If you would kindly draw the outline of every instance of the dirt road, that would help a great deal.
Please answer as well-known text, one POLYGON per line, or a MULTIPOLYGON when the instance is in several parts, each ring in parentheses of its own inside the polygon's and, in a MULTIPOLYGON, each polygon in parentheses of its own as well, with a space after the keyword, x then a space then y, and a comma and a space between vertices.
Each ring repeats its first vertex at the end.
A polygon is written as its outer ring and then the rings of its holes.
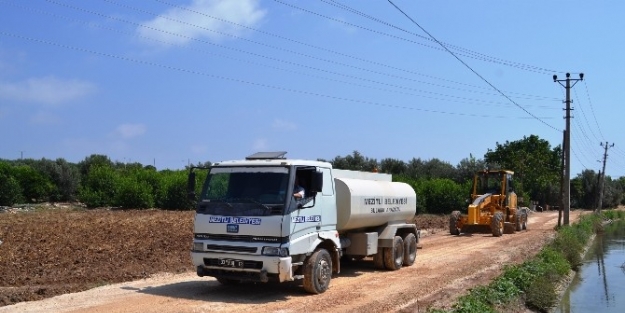
MULTIPOLYGON (((414 265, 394 272, 375 270, 370 259, 344 265, 340 274, 333 277, 328 291, 320 295, 310 295, 304 292, 299 282, 280 284, 244 284, 237 286, 223 286, 211 278, 201 278, 192 273, 159 275, 138 281, 104 286, 83 292, 63 295, 39 301, 19 303, 15 305, 0 307, 0 312, 201 312, 328 312, 423 312, 431 305, 448 305, 470 288, 480 284, 486 284, 497 275, 505 264, 517 263, 535 254, 548 239, 553 236, 558 214, 554 212, 538 212, 530 215, 527 231, 496 237, 486 234, 452 236, 442 230, 421 238, 422 249, 418 250, 417 259, 414 265)), ((572 211, 571 222, 576 221, 581 211, 572 211)))

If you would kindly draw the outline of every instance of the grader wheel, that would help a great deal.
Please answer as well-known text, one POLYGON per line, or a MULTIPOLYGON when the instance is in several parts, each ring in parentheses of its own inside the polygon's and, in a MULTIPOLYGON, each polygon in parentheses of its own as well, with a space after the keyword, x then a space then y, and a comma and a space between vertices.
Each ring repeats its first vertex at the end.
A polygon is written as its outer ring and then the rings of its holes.
POLYGON ((527 225, 529 210, 527 209, 522 209, 523 212, 522 217, 523 215, 522 227, 523 230, 527 230, 527 225))
POLYGON ((515 214, 515 227, 516 231, 521 231, 522 229, 522 223, 523 217, 522 210, 517 210, 515 214))
POLYGON ((491 229, 493 236, 498 237, 502 236, 504 231, 504 222, 503 213, 501 212, 495 212, 491 220, 491 229))
POLYGON ((450 234, 453 235, 458 235, 460 234, 460 230, 457 226, 457 223, 460 218, 461 214, 460 211, 453 211, 450 216, 449 225, 450 234))

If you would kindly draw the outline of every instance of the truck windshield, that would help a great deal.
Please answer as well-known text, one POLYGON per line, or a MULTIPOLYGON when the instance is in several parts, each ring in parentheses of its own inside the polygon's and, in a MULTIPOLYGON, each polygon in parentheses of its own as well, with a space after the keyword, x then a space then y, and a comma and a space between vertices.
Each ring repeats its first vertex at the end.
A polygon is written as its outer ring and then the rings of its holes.
POLYGON ((283 167, 213 167, 210 172, 203 187, 197 210, 198 213, 222 215, 227 216, 253 216, 276 215, 282 214, 285 204, 289 177, 287 168, 283 167))

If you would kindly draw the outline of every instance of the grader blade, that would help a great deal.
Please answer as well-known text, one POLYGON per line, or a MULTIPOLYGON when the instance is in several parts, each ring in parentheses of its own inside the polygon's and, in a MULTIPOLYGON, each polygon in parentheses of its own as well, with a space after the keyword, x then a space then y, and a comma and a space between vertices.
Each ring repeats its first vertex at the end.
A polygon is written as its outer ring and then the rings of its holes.
POLYGON ((478 225, 463 225, 462 229, 461 230, 462 233, 491 233, 491 229, 490 225, 482 225, 476 224, 478 225))

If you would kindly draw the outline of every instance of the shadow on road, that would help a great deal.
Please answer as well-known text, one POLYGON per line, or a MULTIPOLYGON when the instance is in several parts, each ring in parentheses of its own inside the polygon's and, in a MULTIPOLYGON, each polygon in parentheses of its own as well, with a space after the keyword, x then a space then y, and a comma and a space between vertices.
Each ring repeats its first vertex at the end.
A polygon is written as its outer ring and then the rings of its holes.
MULTIPOLYGON (((211 278, 199 278, 195 280, 152 287, 138 288, 123 286, 121 289, 133 291, 140 293, 159 296, 203 301, 212 302, 247 304, 260 304, 286 300, 299 297, 310 296, 302 287, 302 280, 292 282, 278 283, 273 282, 265 283, 259 283, 245 282, 234 285, 223 285, 217 281, 211 278)), ((341 274, 334 274, 332 278, 356 277, 362 275, 363 271, 368 272, 376 271, 371 260, 368 259, 360 261, 342 263, 341 274)))

